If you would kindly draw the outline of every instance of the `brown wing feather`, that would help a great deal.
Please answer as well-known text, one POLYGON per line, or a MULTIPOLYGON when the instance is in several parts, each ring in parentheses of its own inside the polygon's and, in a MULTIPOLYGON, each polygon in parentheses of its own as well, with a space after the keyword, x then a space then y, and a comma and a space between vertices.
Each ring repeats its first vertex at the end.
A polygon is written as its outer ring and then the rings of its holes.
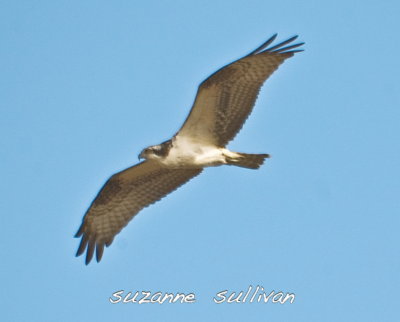
POLYGON ((238 133, 252 110, 261 86, 265 81, 278 67, 283 61, 301 50, 291 50, 302 45, 303 43, 296 44, 285 47, 283 46, 293 41, 297 36, 291 38, 281 43, 270 48, 264 49, 275 39, 276 34, 248 55, 222 68, 203 81, 199 87, 195 102, 187 119, 177 135, 189 137, 223 147, 238 133))
POLYGON ((159 200, 200 173, 203 169, 170 169, 160 167, 156 162, 146 161, 127 169, 114 175, 108 180, 92 203, 85 215, 82 223, 75 237, 82 237, 80 245, 77 252, 77 256, 81 255, 87 248, 86 264, 90 263, 95 251, 97 261, 100 261, 104 250, 104 246, 108 246, 112 243, 113 239, 128 223, 140 210, 159 200))

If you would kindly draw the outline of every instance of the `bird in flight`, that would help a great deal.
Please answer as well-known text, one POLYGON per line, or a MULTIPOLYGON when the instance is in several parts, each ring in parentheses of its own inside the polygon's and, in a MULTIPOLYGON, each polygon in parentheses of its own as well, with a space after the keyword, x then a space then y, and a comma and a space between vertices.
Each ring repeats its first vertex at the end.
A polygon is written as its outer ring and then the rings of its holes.
POLYGON ((303 50, 298 48, 305 43, 293 43, 297 36, 270 47, 278 34, 275 34, 259 47, 247 55, 219 69, 200 84, 192 109, 180 130, 168 141, 143 149, 139 156, 144 161, 111 176, 91 204, 75 237, 82 237, 76 256, 80 256, 86 251, 86 265, 91 261, 95 252, 97 263, 101 260, 105 246, 109 246, 115 237, 139 211, 159 200, 202 172, 205 167, 225 165, 232 165, 257 170, 269 156, 268 154, 252 154, 229 151, 226 146, 240 130, 252 110, 261 87, 266 80, 284 60, 303 50))

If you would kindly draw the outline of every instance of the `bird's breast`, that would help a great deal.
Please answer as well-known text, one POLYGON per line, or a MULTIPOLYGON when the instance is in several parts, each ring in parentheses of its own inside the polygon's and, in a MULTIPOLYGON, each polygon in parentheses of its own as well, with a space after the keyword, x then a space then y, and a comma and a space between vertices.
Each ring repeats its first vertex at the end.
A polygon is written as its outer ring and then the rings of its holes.
POLYGON ((217 147, 208 145, 204 145, 200 143, 187 140, 179 140, 175 141, 166 158, 162 161, 165 166, 172 167, 178 167, 195 168, 220 165, 224 163, 224 158, 221 149, 217 147))

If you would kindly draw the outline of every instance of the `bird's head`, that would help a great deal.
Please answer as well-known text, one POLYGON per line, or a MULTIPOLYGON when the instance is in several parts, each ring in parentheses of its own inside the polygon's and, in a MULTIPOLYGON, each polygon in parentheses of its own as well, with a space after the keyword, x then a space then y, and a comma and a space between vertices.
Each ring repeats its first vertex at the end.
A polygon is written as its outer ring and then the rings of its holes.
POLYGON ((168 154, 170 148, 170 144, 166 142, 159 145, 156 145, 148 147, 142 150, 138 157, 139 157, 139 161, 140 159, 153 160, 157 160, 164 159, 168 154))

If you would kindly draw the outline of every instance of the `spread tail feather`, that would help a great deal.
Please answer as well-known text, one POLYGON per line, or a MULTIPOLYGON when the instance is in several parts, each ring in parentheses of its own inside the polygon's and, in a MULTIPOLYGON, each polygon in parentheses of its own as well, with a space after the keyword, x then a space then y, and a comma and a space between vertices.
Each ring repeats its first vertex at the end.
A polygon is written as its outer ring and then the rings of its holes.
POLYGON ((233 165, 246 168, 253 169, 258 169, 264 162, 265 158, 269 158, 271 156, 268 154, 256 154, 238 153, 234 153, 237 154, 233 157, 234 156, 224 156, 226 157, 226 161, 228 165, 233 165))

